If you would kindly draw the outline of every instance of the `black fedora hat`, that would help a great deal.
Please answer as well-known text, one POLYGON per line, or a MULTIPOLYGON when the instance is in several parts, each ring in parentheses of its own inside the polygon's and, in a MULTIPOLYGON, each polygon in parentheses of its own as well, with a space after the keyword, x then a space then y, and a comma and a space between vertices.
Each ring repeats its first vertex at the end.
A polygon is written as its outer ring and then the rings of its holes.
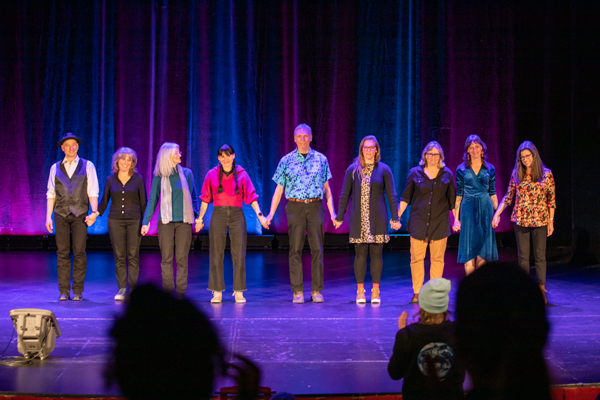
POLYGON ((72 139, 77 141, 78 145, 82 144, 81 143, 81 139, 73 134, 73 133, 68 132, 70 133, 66 133, 58 142, 58 146, 61 147, 63 143, 67 140, 72 139))

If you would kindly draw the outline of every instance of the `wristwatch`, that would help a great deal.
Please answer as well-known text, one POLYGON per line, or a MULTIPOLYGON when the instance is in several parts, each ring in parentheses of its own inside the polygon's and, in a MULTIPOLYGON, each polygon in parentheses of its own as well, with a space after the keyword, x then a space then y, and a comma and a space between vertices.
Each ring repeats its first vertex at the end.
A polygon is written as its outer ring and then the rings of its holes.
POLYGON ((262 212, 259 212, 257 215, 260 217, 264 216, 263 215, 262 212))
POLYGON ((99 211, 93 211, 92 214, 96 214, 96 216, 99 216, 100 215, 99 211))

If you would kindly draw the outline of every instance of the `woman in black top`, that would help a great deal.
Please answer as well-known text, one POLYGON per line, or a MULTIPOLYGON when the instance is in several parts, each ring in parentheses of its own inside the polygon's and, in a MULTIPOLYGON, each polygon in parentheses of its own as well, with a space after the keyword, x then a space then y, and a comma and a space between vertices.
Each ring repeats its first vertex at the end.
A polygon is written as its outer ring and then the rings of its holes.
POLYGON ((408 176, 405 190, 402 195, 398 211, 399 218, 408 206, 412 204, 408 227, 411 239, 411 270, 414 294, 411 301, 416 304, 424 279, 424 259, 429 245, 431 262, 430 279, 441 278, 443 274, 445 253, 447 238, 451 233, 449 218, 449 211, 452 210, 455 215, 458 211, 454 210, 455 200, 455 186, 452 172, 444 165, 444 155, 441 145, 435 140, 426 145, 423 151, 419 166, 411 169, 408 176))
POLYGON ((113 156, 113 174, 106 179, 103 196, 99 206, 99 215, 103 214, 107 207, 110 198, 111 202, 108 219, 108 227, 113 249, 119 290, 114 300, 124 300, 127 286, 127 271, 126 258, 129 264, 129 271, 128 276, 130 291, 137 283, 139 268, 139 249, 141 237, 141 222, 147 201, 146 190, 144 180, 136 171, 137 156, 134 150, 123 146, 113 156))
POLYGON ((352 201, 350 213, 350 243, 354 243, 355 253, 354 269, 357 282, 357 293, 356 300, 358 304, 366 303, 364 284, 366 272, 366 260, 369 253, 371 260, 371 273, 373 284, 371 296, 371 303, 380 303, 380 295, 379 286, 383 268, 382 259, 383 243, 389 242, 387 207, 385 201, 386 196, 392 213, 392 229, 399 229, 397 219, 397 198, 393 176, 389 167, 380 161, 380 147, 375 136, 367 136, 360 142, 359 155, 351 166, 347 169, 338 208, 339 212, 334 222, 336 230, 342 224, 349 200, 352 195, 352 201))

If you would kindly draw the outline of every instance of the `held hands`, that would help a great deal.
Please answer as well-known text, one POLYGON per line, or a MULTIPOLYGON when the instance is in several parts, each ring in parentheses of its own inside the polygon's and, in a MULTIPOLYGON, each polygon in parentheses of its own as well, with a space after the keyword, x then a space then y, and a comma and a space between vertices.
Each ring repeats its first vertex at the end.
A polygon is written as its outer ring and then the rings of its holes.
POLYGON ((461 222, 459 220, 455 220, 452 229, 455 233, 456 232, 460 231, 461 227, 461 222))
POLYGON ((195 220, 195 232, 198 233, 203 227, 204 226, 203 221, 201 218, 199 218, 195 220))
POLYGON ((342 222, 336 220, 337 216, 336 214, 331 214, 330 218, 331 218, 332 223, 335 229, 338 229, 343 223, 343 221, 340 221, 342 222))
POLYGON ((97 216, 97 214, 96 213, 92 213, 87 216, 86 217, 84 221, 87 225, 88 226, 92 226, 96 220, 97 216))
POLYGON ((552 235, 554 231, 554 222, 550 220, 547 226, 547 235, 548 237, 552 235))
POLYGON ((53 233, 53 223, 51 218, 47 218, 46 223, 45 225, 49 233, 53 233))
POLYGON ((149 229, 149 225, 150 227, 149 223, 148 225, 143 225, 141 229, 141 235, 144 236, 148 233, 149 229))
POLYGON ((266 220, 268 219, 263 216, 258 216, 260 222, 263 227, 263 228, 268 230, 269 228, 270 221, 268 221, 266 220))
POLYGON ((500 215, 495 215, 492 220, 492 227, 495 228, 499 225, 500 221, 500 215))
POLYGON ((400 229, 402 225, 400 221, 401 220, 396 221, 390 220, 390 225, 394 230, 398 230, 400 229))
POLYGON ((265 217, 265 222, 267 226, 266 230, 267 229, 269 229, 271 223, 273 218, 273 216, 274 215, 270 214, 265 217))
POLYGON ((398 320, 398 327, 400 330, 405 328, 407 325, 407 318, 408 316, 406 311, 403 311, 400 316, 398 320))

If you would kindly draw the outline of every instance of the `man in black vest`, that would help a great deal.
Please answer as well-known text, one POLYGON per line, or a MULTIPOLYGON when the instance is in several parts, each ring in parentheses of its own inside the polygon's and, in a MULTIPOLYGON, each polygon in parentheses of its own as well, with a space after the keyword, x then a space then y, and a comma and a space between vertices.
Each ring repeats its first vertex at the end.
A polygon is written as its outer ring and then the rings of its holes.
POLYGON ((74 259, 73 266, 73 300, 81 301, 87 265, 86 252, 87 226, 91 226, 95 221, 98 214, 98 198, 99 188, 95 165, 90 161, 79 158, 77 154, 81 139, 71 133, 66 133, 58 143, 65 156, 63 160, 52 165, 48 182, 46 227, 49 232, 53 231, 52 213, 54 210, 55 233, 57 252, 57 267, 60 293, 59 300, 64 301, 69 300, 70 293, 71 269, 70 252, 71 242, 70 237, 72 231, 72 243, 74 259), (93 212, 88 216, 88 201, 93 212))

